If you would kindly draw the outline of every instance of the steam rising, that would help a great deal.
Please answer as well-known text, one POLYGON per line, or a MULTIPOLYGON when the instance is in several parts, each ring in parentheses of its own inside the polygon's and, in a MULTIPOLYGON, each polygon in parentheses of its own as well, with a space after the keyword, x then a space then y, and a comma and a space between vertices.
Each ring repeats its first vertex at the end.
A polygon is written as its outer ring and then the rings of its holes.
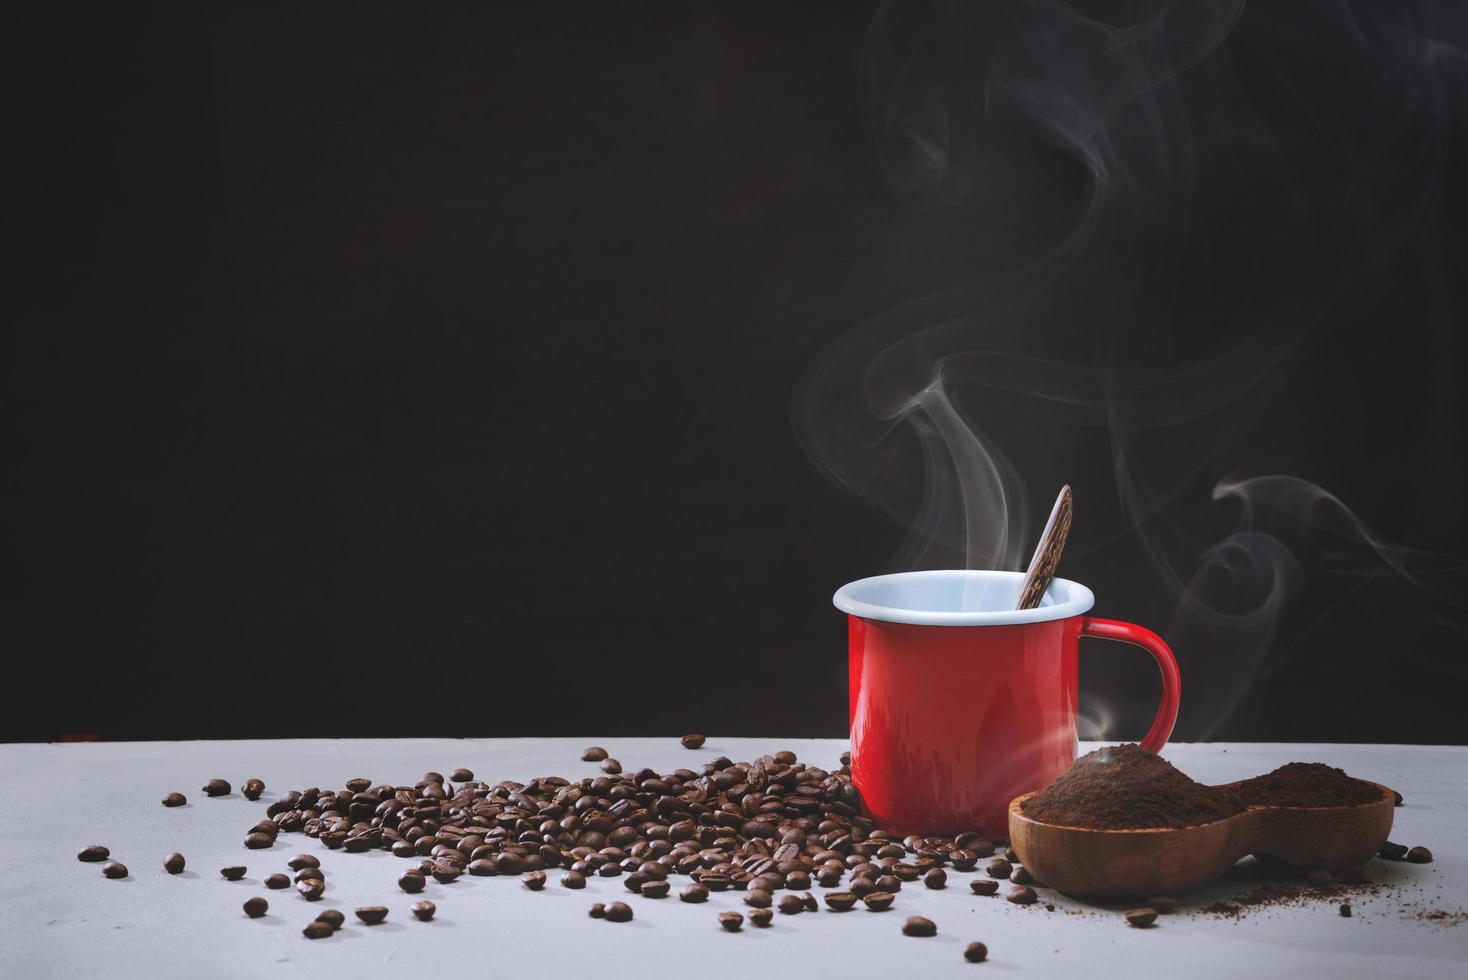
MULTIPOLYGON (((995 146, 1038 145, 1070 162, 1084 188, 1062 237, 1006 271, 973 278, 874 315, 845 333, 813 362, 794 393, 796 431, 810 457, 831 479, 874 504, 910 531, 893 567, 1022 567, 1070 455, 1101 442, 1109 453, 1123 534, 1139 543, 1174 607, 1168 633, 1190 684, 1223 693, 1202 710, 1184 706, 1182 737, 1210 736, 1229 717, 1261 670, 1278 669, 1281 630, 1310 630, 1288 616, 1307 593, 1318 610, 1389 593, 1412 607, 1417 621, 1459 634, 1467 614, 1463 559, 1401 547, 1375 533, 1337 497, 1303 478, 1267 472, 1263 463, 1219 480, 1220 465, 1302 363, 1330 343, 1332 332, 1381 292, 1403 255, 1430 256, 1432 214, 1441 194, 1449 122, 1468 118, 1468 21, 1448 8, 1323 2, 1245 10, 1242 2, 1144 4, 1123 22, 1055 2, 945 4, 888 0, 873 19, 863 52, 875 162, 892 193, 907 206, 984 215, 972 201, 1005 173, 990 165, 995 146), (1174 520, 1178 502, 1211 486, 1215 507, 1237 519, 1221 541, 1174 520), (1179 324, 1218 343, 1188 359, 1152 357, 1174 345, 1179 324), (1220 278, 1219 269, 1253 268, 1247 284, 1220 278)), ((1115 545, 1085 515, 1105 487, 1080 488, 1071 555, 1115 545)), ((1087 704, 1082 711, 1104 730, 1113 712, 1087 704)))

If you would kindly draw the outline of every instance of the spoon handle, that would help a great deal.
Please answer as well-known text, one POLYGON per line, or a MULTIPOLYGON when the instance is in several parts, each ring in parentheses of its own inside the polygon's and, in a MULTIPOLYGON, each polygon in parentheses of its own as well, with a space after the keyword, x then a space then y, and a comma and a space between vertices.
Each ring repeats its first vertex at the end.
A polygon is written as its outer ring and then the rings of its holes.
POLYGON ((1072 493, 1069 485, 1064 485, 1060 491, 1028 568, 1015 609, 1029 609, 1038 606, 1053 578, 1066 542, 1072 519, 1072 493))

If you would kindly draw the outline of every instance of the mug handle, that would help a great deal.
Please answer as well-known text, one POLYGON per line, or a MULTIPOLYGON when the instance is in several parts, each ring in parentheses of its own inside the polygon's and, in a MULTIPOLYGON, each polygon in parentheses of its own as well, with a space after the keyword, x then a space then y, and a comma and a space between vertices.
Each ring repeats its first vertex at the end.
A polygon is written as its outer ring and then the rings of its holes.
POLYGON ((1180 705, 1180 671, 1172 651, 1165 641, 1154 632, 1138 625, 1112 620, 1084 617, 1081 624, 1082 635, 1129 643, 1146 649, 1156 661, 1162 675, 1162 692, 1160 705, 1152 726, 1140 744, 1142 748, 1155 753, 1159 752, 1166 743, 1173 730, 1180 705))

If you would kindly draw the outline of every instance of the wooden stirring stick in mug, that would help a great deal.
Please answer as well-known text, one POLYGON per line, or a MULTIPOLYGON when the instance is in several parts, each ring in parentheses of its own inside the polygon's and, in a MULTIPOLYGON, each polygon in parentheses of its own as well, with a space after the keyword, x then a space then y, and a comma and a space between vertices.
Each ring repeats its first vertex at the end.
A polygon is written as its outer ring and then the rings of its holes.
POLYGON ((1016 609, 1026 609, 1038 607, 1053 578, 1066 542, 1072 519, 1072 495, 1070 486, 1066 485, 1061 489, 1025 575, 1016 609))

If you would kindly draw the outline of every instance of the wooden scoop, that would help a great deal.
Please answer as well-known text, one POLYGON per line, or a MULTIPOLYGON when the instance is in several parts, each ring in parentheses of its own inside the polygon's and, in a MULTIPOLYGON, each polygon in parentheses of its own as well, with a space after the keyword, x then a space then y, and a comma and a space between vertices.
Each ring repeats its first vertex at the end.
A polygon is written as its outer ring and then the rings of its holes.
POLYGON ((1313 808, 1254 806, 1235 816, 1203 825, 1177 829, 1099 830, 1044 823, 1025 817, 1020 805, 1034 793, 1017 797, 1009 806, 1008 825, 1012 845, 1020 860, 1038 881, 1071 895, 1098 897, 1138 897, 1185 894, 1213 881, 1248 854, 1273 856, 1297 867, 1337 872, 1358 867, 1375 855, 1388 836, 1393 823, 1394 799, 1391 789, 1379 785, 1381 799, 1360 805, 1313 808))

